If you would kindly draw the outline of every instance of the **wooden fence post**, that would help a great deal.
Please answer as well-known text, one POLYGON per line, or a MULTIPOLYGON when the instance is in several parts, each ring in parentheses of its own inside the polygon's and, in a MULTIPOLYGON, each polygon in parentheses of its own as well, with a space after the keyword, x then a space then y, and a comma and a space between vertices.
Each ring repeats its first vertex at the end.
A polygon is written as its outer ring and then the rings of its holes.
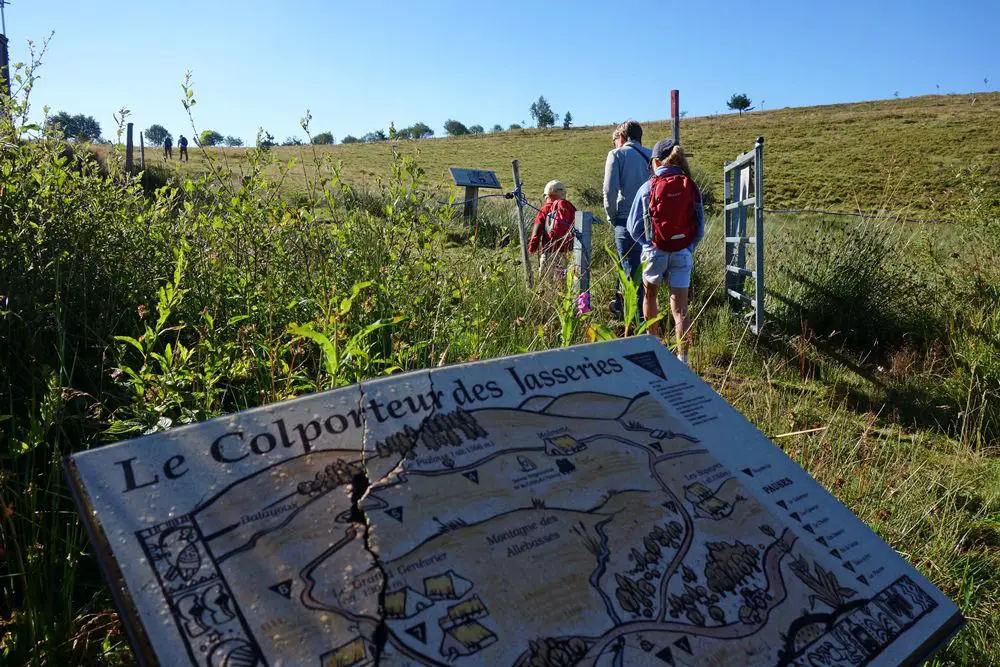
POLYGON ((670 93, 672 124, 672 136, 673 140, 676 144, 680 144, 680 120, 679 97, 679 90, 673 89, 670 93))
POLYGON ((591 212, 577 211, 575 217, 574 252, 574 265, 575 269, 574 280, 574 287, 577 294, 589 293, 590 285, 591 252, 592 244, 592 226, 594 222, 594 216, 591 212))
POLYGON ((526 284, 530 289, 533 285, 533 279, 528 247, 528 240, 525 222, 522 198, 522 185, 519 174, 519 165, 518 160, 512 160, 512 167, 514 183, 514 190, 516 194, 515 200, 518 208, 519 222, 519 237, 520 241, 522 262, 524 267, 526 284))
POLYGON ((144 142, 143 133, 141 132, 139 133, 140 143, 140 170, 145 170, 144 146, 144 142))
POLYGON ((131 174, 133 170, 133 123, 130 122, 127 125, 126 138, 125 173, 131 174))

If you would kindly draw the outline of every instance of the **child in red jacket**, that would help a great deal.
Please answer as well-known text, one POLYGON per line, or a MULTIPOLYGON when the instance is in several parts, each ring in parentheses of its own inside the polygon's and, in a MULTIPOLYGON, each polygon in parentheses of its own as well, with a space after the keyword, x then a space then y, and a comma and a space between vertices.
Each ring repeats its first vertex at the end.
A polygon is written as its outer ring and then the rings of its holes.
POLYGON ((567 200, 565 187, 561 182, 553 180, 546 184, 544 190, 545 202, 535 218, 528 247, 530 253, 540 252, 540 271, 544 271, 547 263, 554 259, 561 269, 565 270, 566 254, 573 248, 574 238, 573 232, 576 210, 572 203, 567 200))

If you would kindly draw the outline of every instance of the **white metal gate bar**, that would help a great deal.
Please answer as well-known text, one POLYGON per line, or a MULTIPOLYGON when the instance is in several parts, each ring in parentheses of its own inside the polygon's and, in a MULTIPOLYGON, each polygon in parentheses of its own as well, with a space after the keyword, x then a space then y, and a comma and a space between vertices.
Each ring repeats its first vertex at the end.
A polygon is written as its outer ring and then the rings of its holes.
POLYGON ((750 327, 755 334, 759 334, 763 328, 764 310, 764 250, 763 137, 758 137, 752 150, 742 154, 732 161, 727 161, 724 166, 724 201, 725 229, 724 234, 726 291, 733 309, 740 309, 744 303, 754 308, 754 320, 750 327), (747 210, 751 206, 754 210, 754 235, 747 235, 747 210), (746 245, 754 245, 754 269, 748 269, 746 263, 746 245), (756 279, 753 298, 744 292, 744 287, 747 276, 756 279), (751 177, 753 181, 753 195, 749 192, 751 177))

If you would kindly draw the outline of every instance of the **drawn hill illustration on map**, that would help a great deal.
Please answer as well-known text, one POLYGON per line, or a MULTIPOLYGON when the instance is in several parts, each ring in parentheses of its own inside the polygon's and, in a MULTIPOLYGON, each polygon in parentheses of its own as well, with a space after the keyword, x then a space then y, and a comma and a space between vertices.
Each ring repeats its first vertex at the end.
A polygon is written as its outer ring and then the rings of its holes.
POLYGON ((503 665, 529 667, 649 665, 886 665, 920 661, 961 626, 961 615, 953 604, 654 340, 646 337, 405 375, 300 399, 76 455, 66 465, 103 563, 141 662, 184 665, 503 665))

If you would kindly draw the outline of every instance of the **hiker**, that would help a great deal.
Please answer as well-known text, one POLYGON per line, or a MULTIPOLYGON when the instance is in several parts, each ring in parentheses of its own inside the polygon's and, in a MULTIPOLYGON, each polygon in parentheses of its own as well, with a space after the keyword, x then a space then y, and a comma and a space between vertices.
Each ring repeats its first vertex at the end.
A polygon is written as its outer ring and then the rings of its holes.
POLYGON ((188 140, 184 135, 180 135, 178 143, 179 149, 179 161, 189 161, 188 150, 188 140))
POLYGON ((575 216, 576 210, 573 204, 566 199, 566 188, 560 181, 552 180, 544 188, 544 203, 535 218, 529 241, 528 248, 531 253, 540 252, 539 272, 545 272, 546 263, 557 270, 560 275, 565 275, 567 253, 573 249, 575 216))
MULTIPOLYGON (((676 356, 684 363, 688 364, 687 345, 691 324, 688 312, 688 299, 693 263, 693 251, 704 235, 704 211, 701 193, 694 181, 682 147, 671 139, 657 141, 652 150, 653 176, 638 189, 627 219, 627 226, 630 236, 641 244, 642 279, 645 290, 643 304, 644 316, 648 322, 658 316, 658 288, 666 278, 670 295, 670 309, 674 321, 677 346, 676 356)), ((661 328, 657 322, 650 326, 649 332, 659 337, 661 328)))
MULTIPOLYGON (((638 272, 640 267, 640 246, 630 236, 626 228, 626 220, 636 194, 640 187, 651 176, 649 166, 650 152, 641 145, 642 126, 634 120, 627 120, 614 130, 612 138, 614 147, 607 155, 603 184, 604 206, 609 224, 613 225, 617 252, 622 268, 626 274, 639 282, 638 272)), ((622 285, 611 305, 612 315, 623 316, 623 298, 622 285)), ((643 300, 643 289, 640 281, 638 296, 638 305, 640 313, 643 300)))
POLYGON ((172 159, 172 144, 173 146, 172 138, 168 135, 165 139, 163 144, 164 148, 164 159, 167 160, 172 159))

